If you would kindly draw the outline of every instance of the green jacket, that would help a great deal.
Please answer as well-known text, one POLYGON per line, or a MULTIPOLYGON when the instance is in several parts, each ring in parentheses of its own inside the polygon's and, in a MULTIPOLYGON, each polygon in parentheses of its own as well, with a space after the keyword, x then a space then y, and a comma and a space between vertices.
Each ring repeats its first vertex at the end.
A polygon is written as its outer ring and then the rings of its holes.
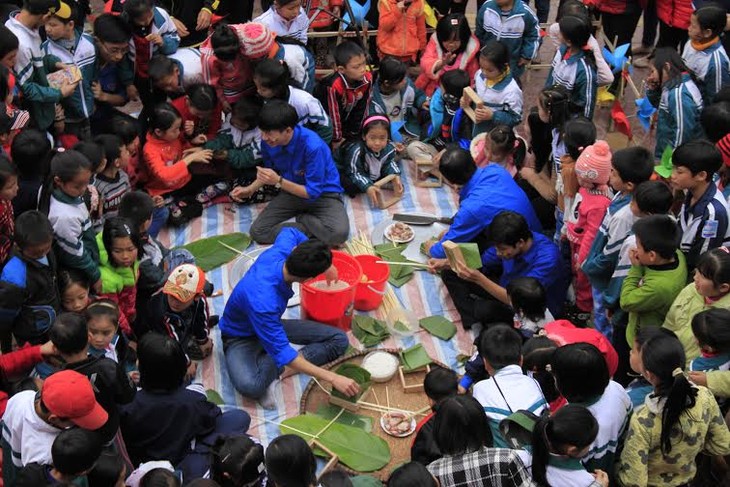
POLYGON ((125 288, 134 287, 136 284, 139 267, 139 260, 136 260, 132 268, 125 268, 115 267, 110 261, 108 253, 103 243, 102 233, 96 234, 96 239, 99 255, 99 269, 101 274, 102 286, 102 294, 120 294, 125 288))
POLYGON ((621 308, 629 314, 628 325, 626 331, 626 338, 630 346, 632 346, 637 332, 643 327, 648 326, 661 327, 663 322, 670 307, 684 286, 687 281, 687 270, 684 256, 681 251, 676 251, 677 264, 673 269, 671 265, 661 267, 649 266, 632 266, 624 280, 621 291, 620 302, 621 308))

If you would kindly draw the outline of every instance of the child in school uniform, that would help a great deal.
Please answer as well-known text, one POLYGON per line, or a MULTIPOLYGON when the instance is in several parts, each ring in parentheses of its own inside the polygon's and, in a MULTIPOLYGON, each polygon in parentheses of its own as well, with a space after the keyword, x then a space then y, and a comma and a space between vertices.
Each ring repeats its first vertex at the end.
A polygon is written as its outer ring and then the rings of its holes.
POLYGON ((713 308, 696 314, 692 320, 692 331, 700 347, 700 356, 692 360, 689 364, 689 376, 693 383, 707 387, 716 397, 724 399, 730 398, 730 338, 727 325, 730 321, 730 310, 722 308, 713 308))
POLYGON ((286 36, 294 38, 304 44, 307 44, 307 34, 309 26, 309 20, 307 15, 302 6, 302 0, 274 0, 270 8, 252 21, 266 25, 270 30, 280 37, 286 36))
POLYGON ((96 136, 94 141, 103 147, 107 162, 103 171, 97 175, 94 183, 99 194, 102 217, 99 221, 99 225, 95 228, 98 232, 103 227, 103 223, 106 219, 116 216, 123 196, 131 190, 131 186, 126 170, 129 160, 129 153, 126 146, 118 136, 110 134, 96 136))
POLYGON ((681 57, 688 67, 697 77, 700 82, 699 86, 703 97, 704 105, 709 106, 714 101, 714 97, 721 88, 730 84, 730 61, 721 41, 720 37, 725 30, 727 19, 727 13, 724 7, 712 4, 703 6, 692 13, 688 32, 690 41, 685 44, 681 57))
POLYGON ((410 452, 411 461, 427 465, 441 457, 442 455, 435 441, 433 429, 439 402, 446 398, 457 394, 458 377, 454 371, 440 367, 435 367, 424 377, 424 391, 428 398, 431 408, 431 412, 417 424, 415 433, 410 452))
POLYGON ((425 0, 412 0, 408 2, 397 0, 379 0, 377 6, 379 14, 378 33, 377 40, 378 54, 381 59, 387 56, 391 56, 402 61, 415 63, 418 53, 423 51, 426 46, 426 25, 424 9, 425 0))

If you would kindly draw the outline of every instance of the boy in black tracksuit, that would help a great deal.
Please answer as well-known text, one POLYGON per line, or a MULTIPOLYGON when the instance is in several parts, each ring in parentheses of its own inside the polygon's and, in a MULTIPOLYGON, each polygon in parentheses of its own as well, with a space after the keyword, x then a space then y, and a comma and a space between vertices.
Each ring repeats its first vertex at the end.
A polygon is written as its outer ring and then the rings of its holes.
POLYGON ((454 371, 435 366, 426 376, 424 380, 424 389, 432 409, 432 412, 417 425, 416 432, 411 448, 411 460, 427 465, 443 456, 436 443, 433 430, 436 412, 439 404, 442 400, 457 393, 458 378, 454 371))

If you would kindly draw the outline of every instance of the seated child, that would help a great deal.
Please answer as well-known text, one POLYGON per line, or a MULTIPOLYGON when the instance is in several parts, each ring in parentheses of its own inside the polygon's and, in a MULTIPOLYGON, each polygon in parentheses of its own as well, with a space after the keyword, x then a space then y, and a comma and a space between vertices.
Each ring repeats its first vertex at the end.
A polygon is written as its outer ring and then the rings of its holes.
POLYGON ((379 0, 377 8, 379 15, 377 43, 378 56, 382 59, 389 55, 400 60, 415 63, 419 54, 426 48, 426 25, 424 9, 425 0, 414 0, 407 2, 396 0, 379 0))
POLYGON ((411 460, 426 465, 442 456, 435 441, 433 428, 435 413, 438 408, 438 403, 445 398, 457 394, 458 379, 456 373, 449 369, 435 367, 424 377, 424 390, 428 398, 431 408, 431 412, 419 422, 416 428, 416 433, 412 443, 410 456, 411 460))
POLYGON ((63 313, 58 316, 51 329, 50 337, 63 363, 63 370, 72 370, 87 377, 94 389, 94 393, 97 401, 104 409, 108 415, 108 419, 102 428, 96 429, 105 444, 110 443, 117 433, 119 426, 119 418, 118 405, 130 403, 135 396, 136 389, 124 370, 123 365, 103 356, 90 356, 88 352, 89 346, 89 333, 84 315, 72 313, 63 313))
POLYGON ((18 193, 12 201, 14 213, 16 218, 25 211, 38 209, 39 199, 42 187, 49 172, 51 149, 51 145, 45 133, 35 129, 25 128, 15 136, 11 144, 11 158, 18 170, 18 193))
POLYGON ((538 383, 533 379, 524 375, 521 367, 522 355, 522 337, 514 328, 504 325, 495 325, 485 330, 480 336, 478 349, 490 378, 474 384, 473 395, 483 407, 488 419, 495 447, 508 447, 507 443, 499 430, 499 422, 517 410, 527 410, 538 416, 548 407, 538 383))
POLYGON ((632 266, 623 282, 620 303, 622 309, 629 313, 626 339, 629 345, 634 344, 635 334, 644 327, 661 327, 672 303, 683 288, 687 278, 687 270, 683 255, 678 248, 680 235, 676 223, 672 217, 665 215, 651 215, 639 219, 632 227, 635 237, 635 247, 628 252, 632 266))
POLYGON ((553 322, 554 318, 549 309, 547 309, 545 289, 537 279, 532 277, 519 277, 509 282, 506 288, 510 303, 510 305, 515 312, 514 321, 514 327, 521 333, 524 338, 530 338, 539 333, 547 323, 553 322))
POLYGON ((99 269, 101 274, 102 288, 98 295, 104 298, 109 298, 119 306, 120 314, 119 324, 125 336, 134 336, 131 325, 134 321, 136 316, 136 285, 139 269, 138 249, 141 244, 137 230, 130 227, 130 222, 120 216, 110 218, 105 221, 103 231, 95 236, 99 255, 99 269))
POLYGON ((90 284, 86 275, 83 273, 74 269, 61 269, 58 274, 58 284, 61 301, 61 310, 69 312, 83 313, 88 305, 91 301, 90 294, 90 284))
POLYGON ((721 37, 725 31, 727 19, 727 12, 724 7, 712 3, 699 8, 692 13, 688 32, 690 41, 685 44, 681 57, 687 66, 697 77, 705 106, 710 105, 721 88, 730 84, 730 61, 721 41, 721 37))
POLYGON ((690 378, 695 384, 707 387, 716 397, 725 399, 730 398, 730 336, 727 325, 730 321, 730 310, 722 308, 714 308, 697 313, 692 320, 692 330, 700 348, 700 356, 692 360, 689 364, 690 378))
POLYGON ((186 88, 186 96, 178 98, 171 103, 178 111, 182 118, 182 129, 180 134, 182 144, 189 143, 194 146, 199 146, 210 140, 214 139, 221 126, 222 112, 222 107, 219 102, 214 88, 209 85, 198 83, 186 88))
MULTIPOLYGON (((48 341, 48 332, 61 306, 58 291, 56 287, 56 260, 51 248, 53 240, 53 230, 46 216, 34 209, 21 214, 17 219, 15 238, 16 249, 0 275, 0 321, 3 332, 12 332, 18 345, 29 343, 37 346, 48 341)), ((4 348, 3 352, 10 352, 10 347, 4 348)))
POLYGON ((247 435, 224 437, 218 438, 212 448, 212 460, 210 468, 210 478, 222 485, 229 481, 236 482, 241 485, 250 485, 255 486, 266 473, 261 469, 264 461, 264 446, 247 435))
POLYGON ((373 183, 389 175, 395 175, 393 186, 396 194, 403 194, 403 187, 400 176, 401 171, 395 159, 396 149, 389 140, 390 132, 390 123, 387 117, 383 115, 372 115, 364 120, 362 130, 362 141, 346 146, 344 158, 339 167, 343 189, 351 197, 363 193, 367 194, 373 207, 377 207, 381 190, 373 183))
POLYGON ((307 32, 310 26, 309 19, 302 6, 302 0, 274 0, 270 8, 254 19, 254 22, 260 23, 267 26, 273 33, 280 37, 288 36, 293 38, 304 44, 307 44, 307 32))
POLYGON ((100 145, 104 150, 106 162, 104 169, 97 175, 94 184, 98 192, 101 211, 101 218, 95 229, 98 231, 102 229, 104 221, 117 215, 122 196, 131 191, 131 185, 126 170, 129 160, 129 153, 126 146, 118 136, 110 134, 104 134, 95 137, 94 142, 100 145))
POLYGON ((0 155, 0 266, 4 265, 8 259, 12 248, 14 232, 14 218, 12 201, 17 195, 19 190, 17 169, 7 157, 0 155))
POLYGON ((187 356, 194 360, 202 360, 209 356, 213 347, 213 343, 208 334, 208 309, 205 293, 206 280, 204 271, 193 264, 186 263, 179 265, 171 270, 161 292, 155 294, 150 298, 144 318, 151 331, 165 334, 179 341, 187 356))
POLYGON ((245 94, 251 93, 255 88, 253 82, 253 70, 248 59, 244 54, 239 40, 242 34, 242 24, 229 25, 222 21, 215 28, 212 35, 201 45, 201 60, 203 68, 203 81, 216 88, 218 98, 221 102, 225 113, 229 113, 233 104, 245 94))

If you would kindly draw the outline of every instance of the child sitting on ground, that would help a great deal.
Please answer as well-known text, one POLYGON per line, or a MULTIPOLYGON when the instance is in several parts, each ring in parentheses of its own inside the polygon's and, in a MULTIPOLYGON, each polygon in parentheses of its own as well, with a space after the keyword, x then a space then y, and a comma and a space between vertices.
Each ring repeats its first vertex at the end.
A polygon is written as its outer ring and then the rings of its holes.
POLYGON ((255 486, 266 475, 263 469, 264 455, 264 447, 247 435, 234 436, 218 438, 211 448, 212 458, 210 469, 210 478, 225 487, 229 482, 235 485, 248 485, 255 486))
POLYGON ((107 162, 104 168, 96 177, 94 184, 98 192, 101 211, 101 217, 94 229, 98 231, 102 230, 104 221, 117 215, 120 202, 123 196, 131 190, 131 185, 126 170, 129 160, 129 153, 126 146, 118 136, 110 134, 104 134, 95 137, 94 141, 103 148, 107 162))
POLYGON ((730 398, 730 331, 727 325, 730 321, 730 310, 721 308, 713 308, 696 314, 692 320, 692 331, 700 347, 700 356, 694 359, 689 363, 690 377, 693 383, 707 387, 716 397, 725 399, 730 398))
POLYGON ((554 321, 553 315, 547 307, 546 294, 545 289, 538 280, 532 277, 518 277, 508 283, 506 289, 510 301, 510 305, 515 312, 514 323, 514 327, 521 333, 523 337, 528 339, 537 334, 543 329, 546 324, 554 321))
POLYGON ((217 98, 215 90, 212 86, 200 83, 187 87, 185 96, 176 99, 171 103, 178 111, 183 119, 180 134, 182 144, 188 143, 194 146, 201 146, 206 142, 214 139, 221 126, 222 112, 222 106, 217 98))
POLYGON ((442 456, 435 441, 433 427, 436 412, 440 401, 447 397, 457 394, 458 378, 455 372, 449 369, 436 367, 426 374, 424 381, 424 391, 428 398, 431 409, 430 413, 418 423, 413 441, 411 445, 410 456, 411 460, 426 465, 436 460, 442 456))

